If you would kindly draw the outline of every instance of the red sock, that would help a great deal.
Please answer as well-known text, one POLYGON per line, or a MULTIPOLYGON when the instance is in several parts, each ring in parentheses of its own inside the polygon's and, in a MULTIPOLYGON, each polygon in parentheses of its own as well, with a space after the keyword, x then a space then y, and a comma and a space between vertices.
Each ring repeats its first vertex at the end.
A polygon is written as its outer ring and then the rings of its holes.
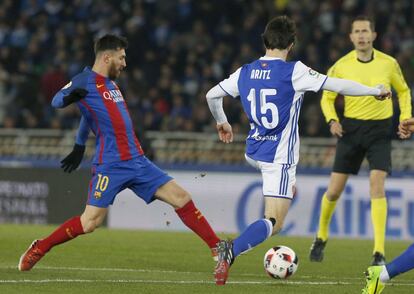
POLYGON ((207 245, 211 248, 215 247, 220 240, 215 233, 209 224, 206 219, 201 213, 195 206, 192 200, 191 200, 181 208, 175 210, 177 214, 186 226, 188 227, 200 237, 202 238, 207 245))
POLYGON ((83 228, 81 224, 80 217, 76 216, 68 220, 60 226, 51 234, 47 237, 45 239, 39 240, 38 245, 39 249, 45 253, 49 251, 53 246, 63 243, 76 237, 79 235, 84 234, 83 228))

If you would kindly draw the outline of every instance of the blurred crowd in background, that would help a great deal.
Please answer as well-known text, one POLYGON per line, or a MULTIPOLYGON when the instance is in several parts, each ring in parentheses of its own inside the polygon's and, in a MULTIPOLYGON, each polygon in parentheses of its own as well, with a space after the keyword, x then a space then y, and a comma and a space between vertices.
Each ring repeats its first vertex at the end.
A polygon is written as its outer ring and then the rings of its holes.
MULTIPOLYGON (((0 0, 0 126, 4 128, 48 128, 65 129, 78 128, 79 114, 75 106, 57 111, 51 108, 50 102, 54 94, 87 65, 93 65, 93 40, 106 33, 123 34, 129 41, 127 52, 127 67, 118 82, 126 100, 138 132, 145 130, 208 132, 214 130, 215 123, 210 114, 205 99, 206 92, 219 81, 226 77, 241 65, 264 55, 261 37, 265 25, 271 17, 286 13, 296 21, 298 28, 298 40, 290 57, 291 61, 297 59, 323 73, 337 60, 353 48, 348 36, 352 19, 359 14, 374 15, 378 37, 374 44, 376 48, 396 58, 412 91, 414 87, 414 5, 412 0, 250 0, 65 0, 0 0)), ((300 123, 302 136, 330 136, 319 106, 320 94, 308 93, 305 98, 300 123)), ((226 111, 236 133, 245 134, 249 126, 239 102, 229 98, 224 100, 226 111)))

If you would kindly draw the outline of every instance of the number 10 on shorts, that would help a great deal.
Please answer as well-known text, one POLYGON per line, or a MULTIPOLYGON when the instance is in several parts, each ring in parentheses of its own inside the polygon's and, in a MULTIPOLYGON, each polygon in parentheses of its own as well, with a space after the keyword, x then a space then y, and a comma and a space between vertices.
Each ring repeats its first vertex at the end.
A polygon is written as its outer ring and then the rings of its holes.
POLYGON ((109 177, 107 176, 103 176, 102 174, 98 174, 98 179, 96 184, 95 191, 94 195, 95 199, 99 199, 101 197, 101 193, 105 191, 107 189, 109 182, 109 177))

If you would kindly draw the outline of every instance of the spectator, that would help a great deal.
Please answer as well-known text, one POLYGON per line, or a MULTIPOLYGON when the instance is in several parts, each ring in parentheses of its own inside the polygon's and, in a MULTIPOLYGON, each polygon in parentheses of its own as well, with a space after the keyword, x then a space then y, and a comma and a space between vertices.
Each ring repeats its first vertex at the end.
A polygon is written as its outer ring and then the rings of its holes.
MULTIPOLYGON (((348 32, 350 21, 356 15, 370 12, 377 21, 377 30, 380 37, 375 44, 376 48, 396 57, 402 66, 402 70, 410 87, 414 89, 414 1, 331 1, 327 0, 315 1, 297 0, 293 1, 274 1, 268 0, 246 1, 234 0, 220 1, 172 0, 148 1, 74 0, 69 7, 57 0, 1 0, 0 8, 0 103, 3 114, 0 113, 0 125, 23 127, 71 128, 78 114, 70 112, 57 113, 49 108, 50 96, 85 65, 94 60, 89 49, 94 38, 109 31, 126 35, 130 41, 127 59, 129 65, 120 80, 121 89, 133 89, 133 95, 126 95, 133 100, 132 116, 139 116, 141 121, 134 121, 150 130, 176 130, 185 126, 185 130, 212 131, 212 120, 205 117, 206 103, 196 98, 205 95, 206 85, 216 83, 224 78, 223 73, 233 71, 247 60, 257 58, 263 54, 263 48, 246 44, 261 44, 259 39, 261 29, 268 19, 277 14, 287 13, 298 23, 300 40, 295 46, 292 59, 299 59, 324 73, 340 56, 349 51, 348 32), (23 116, 16 109, 17 105, 27 110, 30 115, 23 116), (177 97, 181 97, 182 101, 177 103, 177 97)), ((304 135, 329 136, 326 128, 317 126, 322 114, 313 105, 304 103, 303 108, 305 125, 300 126, 304 135)), ((247 130, 242 129, 244 117, 237 103, 227 103, 226 107, 236 131, 245 134, 247 130)))

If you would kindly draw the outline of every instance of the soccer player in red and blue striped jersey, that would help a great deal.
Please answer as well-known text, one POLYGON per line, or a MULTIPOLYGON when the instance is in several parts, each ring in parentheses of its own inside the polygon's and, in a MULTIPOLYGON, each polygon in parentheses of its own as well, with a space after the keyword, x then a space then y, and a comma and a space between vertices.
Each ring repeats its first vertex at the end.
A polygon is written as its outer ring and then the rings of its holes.
POLYGON ((103 221, 107 213, 108 206, 112 204, 117 194, 128 187, 139 197, 148 203, 158 199, 171 205, 185 225, 195 232, 211 249, 214 257, 215 249, 219 239, 214 232, 205 218, 195 206, 189 194, 182 188, 167 174, 147 159, 135 134, 130 116, 122 94, 114 80, 119 77, 120 73, 126 66, 126 55, 127 39, 114 35, 105 35, 96 41, 95 46, 96 59, 92 69, 88 68, 76 76, 53 97, 52 107, 62 108, 75 102, 81 111, 82 116, 73 151, 61 163, 65 171, 70 172, 78 167, 82 159, 90 129, 96 135, 96 153, 93 161, 92 178, 90 182, 86 207, 81 216, 76 216, 68 220, 59 227, 50 235, 43 239, 34 241, 26 252, 21 256, 18 267, 20 271, 29 271, 52 247, 70 240, 82 234, 93 232, 103 221))

